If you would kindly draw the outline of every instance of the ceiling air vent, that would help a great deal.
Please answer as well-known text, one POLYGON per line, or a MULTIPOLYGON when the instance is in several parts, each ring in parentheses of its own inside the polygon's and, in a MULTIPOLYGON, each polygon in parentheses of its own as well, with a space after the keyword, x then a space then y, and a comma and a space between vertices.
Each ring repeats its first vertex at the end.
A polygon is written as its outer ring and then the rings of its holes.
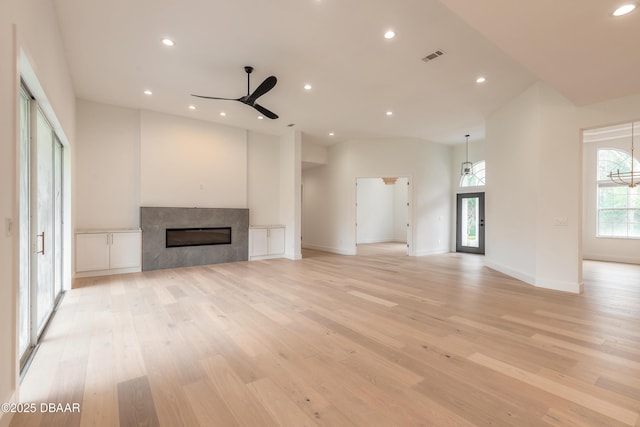
POLYGON ((444 55, 445 52, 443 50, 439 49, 429 54, 423 58, 422 57, 422 61, 427 62, 431 61, 443 55, 444 55))

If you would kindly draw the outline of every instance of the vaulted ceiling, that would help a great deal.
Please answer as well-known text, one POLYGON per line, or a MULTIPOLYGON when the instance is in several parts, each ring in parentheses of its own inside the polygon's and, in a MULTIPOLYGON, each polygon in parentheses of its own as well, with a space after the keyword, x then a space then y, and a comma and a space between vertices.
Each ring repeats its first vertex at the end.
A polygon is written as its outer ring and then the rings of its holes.
POLYGON ((292 124, 312 141, 327 144, 348 139, 411 137, 452 144, 464 142, 464 133, 472 133, 472 139, 483 138, 485 117, 540 77, 579 105, 640 90, 640 78, 633 82, 631 66, 637 71, 638 57, 630 48, 633 40, 640 40, 640 11, 615 20, 610 15, 617 2, 606 0, 579 0, 520 2, 461 0, 269 0, 109 0, 54 0, 77 96, 87 100, 196 118, 276 135, 285 133, 292 124), (281 116, 278 120, 258 120, 256 111, 238 102, 191 98, 190 93, 233 98, 247 94, 244 65, 253 65, 252 90, 268 75, 277 75, 278 85, 258 102, 281 116), (422 58, 438 49, 445 54, 427 63, 422 58), (165 36, 176 42, 172 48, 160 43, 165 36), (391 40, 382 37, 389 28, 397 33, 391 40), (478 76, 486 76, 486 83, 475 83, 478 76))

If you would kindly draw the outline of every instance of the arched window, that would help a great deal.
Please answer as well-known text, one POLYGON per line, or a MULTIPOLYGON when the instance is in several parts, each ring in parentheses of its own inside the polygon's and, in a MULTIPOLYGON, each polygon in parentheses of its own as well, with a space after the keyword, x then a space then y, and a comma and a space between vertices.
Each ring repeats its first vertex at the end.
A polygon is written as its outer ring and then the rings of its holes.
MULTIPOLYGON (((631 188, 613 183, 609 178, 609 172, 631 172, 631 154, 623 150, 607 148, 598 150, 598 161, 597 184, 598 191, 597 210, 597 236, 604 237, 640 238, 640 192, 638 187, 631 188)), ((634 170, 640 170, 640 162, 634 158, 634 170)))
POLYGON ((472 169, 472 174, 468 175, 462 175, 460 182, 460 187, 466 187, 485 186, 485 161, 481 160, 473 164, 472 169))

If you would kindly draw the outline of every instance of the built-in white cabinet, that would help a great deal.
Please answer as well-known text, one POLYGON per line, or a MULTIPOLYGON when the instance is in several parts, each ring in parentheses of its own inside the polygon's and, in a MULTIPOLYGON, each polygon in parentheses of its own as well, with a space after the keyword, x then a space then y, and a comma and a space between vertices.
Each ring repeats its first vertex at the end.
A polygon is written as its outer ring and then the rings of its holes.
POLYGON ((249 259, 253 260, 284 257, 285 249, 285 226, 281 225, 267 225, 263 226, 251 226, 249 232, 249 259))
POLYGON ((75 237, 75 265, 76 277, 84 277, 125 273, 141 271, 141 229, 133 230, 89 230, 77 231, 75 237))

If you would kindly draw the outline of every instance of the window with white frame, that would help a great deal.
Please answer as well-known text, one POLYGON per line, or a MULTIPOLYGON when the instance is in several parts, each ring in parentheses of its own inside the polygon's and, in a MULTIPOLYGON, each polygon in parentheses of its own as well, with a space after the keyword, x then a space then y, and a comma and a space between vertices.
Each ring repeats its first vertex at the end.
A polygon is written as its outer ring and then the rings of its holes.
POLYGON ((482 161, 475 162, 472 167, 472 173, 468 175, 462 175, 460 182, 460 187, 470 187, 485 186, 485 160, 480 160, 482 161))
MULTIPOLYGON (((629 152, 619 149, 610 148, 598 149, 597 162, 598 162, 597 179, 597 236, 602 237, 633 238, 640 238, 640 187, 631 188, 613 183, 609 178, 609 173, 613 171, 614 175, 618 170, 622 173, 631 171, 631 156, 629 152)), ((635 170, 640 170, 640 164, 637 159, 633 159, 635 170)))

